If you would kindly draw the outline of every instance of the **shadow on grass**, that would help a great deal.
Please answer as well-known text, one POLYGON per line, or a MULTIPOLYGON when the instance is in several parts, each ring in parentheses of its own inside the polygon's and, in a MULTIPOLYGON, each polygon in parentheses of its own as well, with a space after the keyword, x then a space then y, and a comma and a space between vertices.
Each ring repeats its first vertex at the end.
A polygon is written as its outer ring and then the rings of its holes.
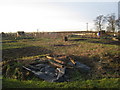
POLYGON ((78 44, 73 44, 67 45, 61 44, 57 44, 52 46, 61 46, 59 47, 66 46, 76 46, 78 44))
POLYGON ((15 48, 7 49, 4 49, 2 52, 2 59, 5 60, 9 60, 23 57, 33 56, 37 55, 46 54, 52 53, 52 51, 42 47, 30 46, 32 47, 15 48))
POLYGON ((101 39, 97 38, 84 37, 85 38, 81 37, 83 39, 69 39, 69 41, 83 41, 91 43, 106 44, 115 45, 120 45, 120 41, 115 41, 108 39, 101 39), (96 39, 97 41, 94 40, 96 39))
POLYGON ((114 41, 110 40, 112 41, 105 41, 107 42, 101 41, 89 41, 87 42, 94 43, 105 44, 116 45, 120 45, 120 41, 114 41))
POLYGON ((85 80, 92 79, 93 70, 95 66, 95 64, 91 59, 91 58, 84 56, 68 55, 70 56, 68 57, 70 57, 74 60, 80 62, 80 63, 85 65, 91 68, 89 69, 91 70, 87 71, 85 70, 81 68, 82 69, 71 69, 69 73, 68 71, 68 74, 73 77, 70 77, 74 80, 73 81, 81 80, 85 80))
POLYGON ((73 58, 72 59, 76 60, 90 67, 91 68, 90 72, 85 75, 84 73, 81 74, 85 80, 90 79, 100 79, 104 77, 107 78, 118 78, 119 76, 119 69, 118 68, 120 67, 116 66, 115 67, 111 65, 116 65, 120 62, 118 62, 119 58, 117 56, 115 59, 112 57, 110 57, 114 59, 113 60, 112 62, 104 62, 107 61, 103 59, 102 61, 99 56, 88 57, 82 56, 77 56, 71 55, 69 56, 73 58), (117 59, 117 61, 113 61, 116 60, 117 59))
POLYGON ((4 42, 0 42, 1 43, 13 43, 18 41, 2 41, 4 42))
POLYGON ((88 39, 70 39, 72 40, 68 40, 71 41, 84 41, 88 39))

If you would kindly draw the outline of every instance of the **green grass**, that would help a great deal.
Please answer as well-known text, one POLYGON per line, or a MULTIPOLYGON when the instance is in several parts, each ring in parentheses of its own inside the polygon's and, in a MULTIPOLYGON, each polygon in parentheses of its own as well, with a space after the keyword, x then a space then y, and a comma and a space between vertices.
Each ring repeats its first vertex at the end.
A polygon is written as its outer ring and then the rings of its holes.
POLYGON ((25 81, 21 81, 14 79, 4 79, 6 78, 3 79, 4 85, 3 83, 3 88, 12 88, 10 87, 15 88, 120 88, 119 84, 120 84, 119 80, 120 80, 119 78, 113 79, 115 78, 107 79, 106 78, 99 80, 94 80, 78 81, 69 82, 57 83, 52 83, 44 81, 35 81, 31 80, 25 81))

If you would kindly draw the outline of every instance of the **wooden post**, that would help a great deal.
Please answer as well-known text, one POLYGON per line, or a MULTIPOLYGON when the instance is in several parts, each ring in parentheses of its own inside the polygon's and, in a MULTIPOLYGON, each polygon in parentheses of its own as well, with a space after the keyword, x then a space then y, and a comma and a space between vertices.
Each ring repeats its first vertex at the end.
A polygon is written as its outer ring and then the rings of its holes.
POLYGON ((68 41, 68 37, 66 35, 64 38, 64 41, 68 41))

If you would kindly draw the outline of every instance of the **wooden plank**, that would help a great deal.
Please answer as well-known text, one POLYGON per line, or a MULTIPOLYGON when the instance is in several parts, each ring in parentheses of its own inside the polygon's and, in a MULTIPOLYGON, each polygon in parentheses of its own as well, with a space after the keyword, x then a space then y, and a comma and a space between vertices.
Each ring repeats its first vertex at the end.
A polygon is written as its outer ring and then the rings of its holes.
POLYGON ((76 63, 73 59, 69 57, 71 62, 74 64, 76 64, 76 63))
POLYGON ((53 62, 49 60, 49 61, 51 64, 60 68, 63 68, 64 66, 53 62))
MULTIPOLYGON (((55 58, 49 56, 45 56, 49 59, 51 59, 59 63, 64 64, 65 64, 65 62, 55 58)), ((62 56, 62 58, 63 58, 63 57, 62 56)))

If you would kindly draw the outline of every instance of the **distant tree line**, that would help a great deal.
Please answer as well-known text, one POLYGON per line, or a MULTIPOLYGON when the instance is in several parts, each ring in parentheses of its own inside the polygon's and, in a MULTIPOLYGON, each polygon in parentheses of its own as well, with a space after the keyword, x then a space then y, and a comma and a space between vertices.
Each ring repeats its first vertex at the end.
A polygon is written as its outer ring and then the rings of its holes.
POLYGON ((107 16, 101 15, 97 16, 95 20, 94 19, 95 26, 98 31, 100 31, 104 29, 106 29, 106 31, 113 32, 115 32, 116 27, 118 27, 120 30, 120 19, 119 17, 116 21, 115 14, 114 13, 110 14, 106 15, 107 16))

